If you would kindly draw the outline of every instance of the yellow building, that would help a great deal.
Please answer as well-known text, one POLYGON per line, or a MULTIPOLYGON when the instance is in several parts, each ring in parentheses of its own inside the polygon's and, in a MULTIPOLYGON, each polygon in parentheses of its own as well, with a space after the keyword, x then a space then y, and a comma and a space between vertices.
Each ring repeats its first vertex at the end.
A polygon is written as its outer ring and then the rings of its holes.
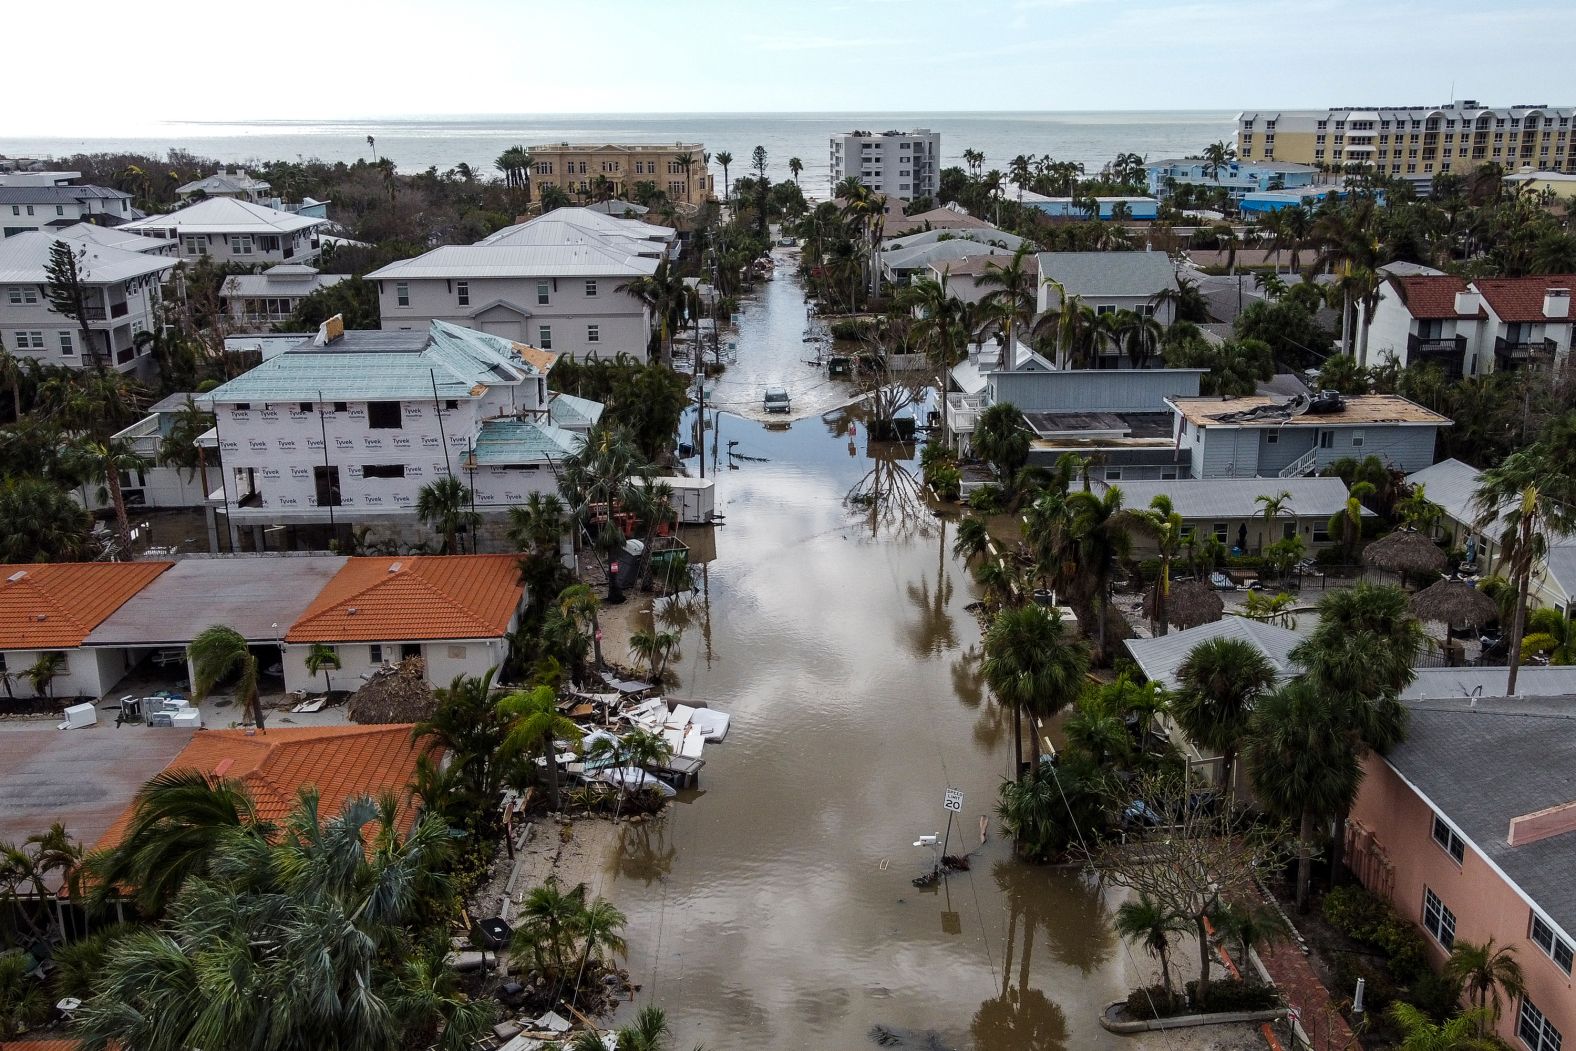
POLYGON ((1576 173, 1576 108, 1540 106, 1485 107, 1470 99, 1435 107, 1384 107, 1286 111, 1245 111, 1237 117, 1236 149, 1240 160, 1293 162, 1340 168, 1355 164, 1420 181, 1442 172, 1466 173, 1493 162, 1511 171, 1528 166, 1544 171, 1576 173))
POLYGON ((1576 173, 1563 173, 1548 171, 1520 171, 1506 176, 1504 181, 1508 188, 1518 192, 1528 193, 1540 197, 1546 195, 1568 199, 1576 199, 1576 173))
POLYGON ((529 146, 531 179, 538 192, 550 186, 557 187, 572 195, 592 193, 599 179, 604 178, 611 184, 614 196, 625 198, 638 182, 651 182, 676 204, 699 203, 713 197, 713 181, 705 161, 703 144, 587 144, 557 143, 529 146))

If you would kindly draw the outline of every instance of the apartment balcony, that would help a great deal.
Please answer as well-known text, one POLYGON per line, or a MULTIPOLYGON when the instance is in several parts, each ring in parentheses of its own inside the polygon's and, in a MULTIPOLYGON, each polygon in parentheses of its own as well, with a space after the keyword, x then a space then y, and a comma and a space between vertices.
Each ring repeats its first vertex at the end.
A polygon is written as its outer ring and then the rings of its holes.
POLYGON ((946 406, 948 427, 954 434, 961 435, 972 434, 976 427, 977 418, 989 405, 988 398, 984 394, 970 395, 951 391, 947 396, 946 406))
POLYGON ((1512 369, 1524 366, 1538 367, 1552 364, 1557 346, 1553 340, 1545 339, 1512 342, 1503 337, 1495 337, 1495 353, 1500 369, 1512 369))
POLYGON ((1430 338, 1412 334, 1407 337, 1408 361, 1428 361, 1442 367, 1450 378, 1460 378, 1465 374, 1466 338, 1462 336, 1430 338))

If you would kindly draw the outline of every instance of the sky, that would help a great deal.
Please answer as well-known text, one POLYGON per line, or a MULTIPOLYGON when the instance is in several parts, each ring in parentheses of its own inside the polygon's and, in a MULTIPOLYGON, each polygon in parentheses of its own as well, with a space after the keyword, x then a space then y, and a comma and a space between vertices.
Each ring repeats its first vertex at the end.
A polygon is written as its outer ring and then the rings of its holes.
POLYGON ((69 19, 51 4, 17 3, 0 22, 13 41, 39 41, 39 47, 8 48, 0 79, 8 95, 0 136, 132 134, 167 121, 303 120, 452 114, 1235 109, 1356 104, 1434 104, 1462 96, 1488 104, 1576 105, 1568 57, 1576 32, 1568 0, 1388 0, 787 0, 600 0, 596 4, 543 0, 275 0, 255 6, 156 0, 146 4, 72 0, 69 19), (47 104, 16 106, 16 85, 36 84, 47 104))

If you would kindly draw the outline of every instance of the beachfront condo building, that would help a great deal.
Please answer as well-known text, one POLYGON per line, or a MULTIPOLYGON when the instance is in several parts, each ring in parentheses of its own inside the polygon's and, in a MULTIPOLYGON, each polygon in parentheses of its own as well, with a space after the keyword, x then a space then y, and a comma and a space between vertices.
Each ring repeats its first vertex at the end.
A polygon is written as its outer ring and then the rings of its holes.
POLYGON ((1290 162, 1336 168, 1359 164, 1390 175, 1413 177, 1417 182, 1443 172, 1467 173, 1491 162, 1512 171, 1528 166, 1547 171, 1576 172, 1576 107, 1553 107, 1545 105, 1484 106, 1473 100, 1456 100, 1442 106, 1386 106, 1287 111, 1261 110, 1241 112, 1237 119, 1236 149, 1240 162, 1290 162))
POLYGON ((830 137, 829 168, 833 187, 851 176, 867 188, 890 198, 907 200, 936 195, 939 191, 940 151, 940 135, 923 128, 905 132, 893 130, 876 132, 857 130, 830 137))
POLYGON ((563 142, 529 146, 530 174, 537 194, 551 185, 573 196, 593 194, 600 178, 610 183, 614 197, 627 197, 636 183, 651 182, 675 204, 699 204, 713 197, 713 179, 708 170, 703 143, 646 144, 580 144, 563 142))

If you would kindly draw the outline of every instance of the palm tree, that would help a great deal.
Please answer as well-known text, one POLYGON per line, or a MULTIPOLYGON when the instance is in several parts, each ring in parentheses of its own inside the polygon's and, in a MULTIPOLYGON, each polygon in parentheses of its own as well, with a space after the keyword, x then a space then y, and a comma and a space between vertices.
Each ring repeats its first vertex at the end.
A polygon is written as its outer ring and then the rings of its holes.
MULTIPOLYGON (((586 906, 576 918, 571 932, 582 940, 582 949, 578 972, 583 974, 590 959, 604 960, 609 956, 623 956, 627 951, 627 945, 621 933, 627 922, 625 915, 605 899, 597 898, 586 906)), ((577 1000, 579 990, 578 983, 573 997, 577 1000)))
POLYGON ((1141 525, 1154 541, 1160 562, 1154 593, 1153 610, 1158 636, 1165 636, 1169 630, 1167 603, 1170 591, 1172 562, 1182 549, 1186 527, 1180 514, 1176 512, 1169 496, 1160 492, 1153 497, 1148 509, 1132 512, 1132 519, 1141 525))
POLYGON ((1481 1036, 1485 1021, 1480 1012, 1469 1011, 1443 1022, 1437 1022, 1425 1012, 1410 1003, 1395 1001, 1390 1008, 1390 1015, 1402 1032, 1399 1051, 1495 1051, 1504 1047, 1502 1042, 1481 1036))
POLYGON ((1533 612, 1528 620, 1528 631, 1521 643, 1521 660, 1526 661, 1540 654, 1545 654, 1550 665, 1567 665, 1576 664, 1576 621, 1561 615, 1556 609, 1542 608, 1533 612))
POLYGON ((331 692, 331 682, 328 673, 328 669, 338 670, 342 669, 342 663, 335 649, 321 642, 314 642, 305 657, 305 665, 310 675, 323 674, 325 683, 325 695, 331 692))
POLYGON ((1497 528, 1502 573, 1516 584, 1517 594, 1509 642, 1509 667, 1506 690, 1507 697, 1515 695, 1532 576, 1545 559, 1551 536, 1576 529, 1576 483, 1562 467, 1557 456, 1540 442, 1507 456, 1503 462, 1482 472, 1473 499, 1476 529, 1490 535, 1497 528))
POLYGON ((455 475, 447 475, 426 484, 417 492, 416 515, 422 523, 443 537, 443 554, 458 554, 457 536, 460 532, 474 530, 480 521, 480 515, 472 508, 474 493, 455 475))
POLYGON ((1127 556, 1132 543, 1127 529, 1133 519, 1122 507, 1123 496, 1119 487, 1112 485, 1099 494, 1083 491, 1069 493, 1066 499, 1069 534, 1076 546, 1080 589, 1089 600, 1098 618, 1096 634, 1101 660, 1108 659, 1107 630, 1111 581, 1118 560, 1127 556))
POLYGON ((1265 533, 1260 547, 1268 547, 1273 541, 1273 532, 1276 522, 1282 515, 1287 513, 1291 502, 1291 493, 1285 489, 1273 496, 1263 495, 1255 496, 1255 503, 1262 507, 1261 513, 1265 523, 1265 533))
POLYGON ((51 697, 52 684, 54 680, 64 673, 66 668, 66 658, 62 652, 41 652, 32 664, 20 674, 37 696, 45 698, 51 697))
POLYGON ((8 348, 0 347, 0 380, 12 391, 14 420, 20 422, 23 416, 22 399, 22 386, 25 373, 22 359, 11 353, 8 348))
POLYGON ((617 286, 617 291, 630 293, 649 307, 658 322, 658 346, 666 361, 671 359, 671 338, 681 327, 685 318, 697 316, 699 307, 698 292, 685 281, 682 272, 676 267, 670 267, 667 260, 661 260, 651 275, 634 279, 617 286))
MULTIPOLYGON (((911 332, 917 342, 924 347, 930 363, 937 373, 937 389, 944 399, 948 388, 947 377, 958 357, 963 340, 960 333, 961 303, 949 291, 946 274, 938 280, 929 277, 918 279, 898 292, 897 307, 916 316, 911 332)), ((946 414, 942 412, 942 445, 951 448, 946 414)))
POLYGON ((990 541, 989 531, 985 519, 976 514, 970 513, 959 522, 957 534, 953 547, 953 556, 963 558, 967 563, 984 554, 990 541))
POLYGON ((1190 921, 1154 901, 1145 893, 1141 892, 1137 900, 1126 901, 1117 910, 1114 926, 1118 935, 1141 946, 1159 961, 1162 972, 1162 985, 1168 998, 1174 995, 1169 965, 1170 936, 1190 931, 1192 926, 1190 921))
POLYGON ((89 441, 84 448, 100 463, 105 489, 114 511, 119 552, 123 558, 130 558, 132 540, 128 514, 121 482, 121 472, 133 472, 143 470, 150 466, 150 461, 138 452, 129 438, 109 438, 102 441, 89 441))
MULTIPOLYGON (((596 742, 590 754, 611 756, 616 768, 646 770, 663 766, 672 758, 673 750, 661 735, 637 727, 628 731, 615 741, 600 739, 596 742)), ((619 818, 623 804, 635 786, 630 778, 620 773, 617 780, 619 797, 614 816, 615 822, 619 818)))
POLYGON ((240 829, 263 840, 274 834, 273 826, 260 820, 252 797, 242 783, 198 770, 166 770, 154 776, 139 790, 133 804, 131 821, 117 845, 91 854, 85 864, 92 876, 90 904, 97 910, 116 894, 129 893, 142 913, 151 917, 162 914, 188 880, 208 874, 213 856, 225 838, 240 829))
POLYGON ((7 563, 54 562, 79 561, 90 557, 93 547, 91 535, 92 517, 63 487, 45 479, 20 477, 0 480, 0 559, 7 563))
POLYGON ((1069 638, 1059 613, 1035 604, 1003 610, 997 614, 985 636, 982 672, 998 702, 1012 710, 1014 717, 1015 778, 1023 771, 1022 719, 1026 715, 1036 720, 1049 718, 1068 705, 1081 692, 1088 665, 1088 653, 1079 641, 1069 638))
POLYGON ((601 645, 601 634, 598 618, 600 601, 591 587, 586 584, 574 584, 564 589, 558 596, 559 612, 574 625, 578 631, 591 637, 595 661, 599 668, 604 667, 601 645))
POLYGON ((264 719, 258 691, 258 663, 244 638, 234 630, 221 625, 213 625, 199 633, 188 647, 188 659, 192 667, 194 697, 199 700, 208 696, 217 684, 236 675, 235 692, 243 710, 251 710, 255 726, 263 729, 264 719))
POLYGON ((185 403, 177 413, 169 432, 160 443, 158 461, 160 466, 179 468, 186 471, 188 483, 195 473, 200 477, 203 496, 207 497, 210 491, 205 448, 197 439, 214 425, 214 415, 198 407, 192 397, 187 396, 185 403))
POLYGON ((532 689, 514 691, 496 702, 499 712, 506 722, 507 729, 500 748, 501 754, 511 760, 542 757, 545 761, 550 808, 557 812, 560 808, 558 753, 557 741, 562 738, 577 747, 582 735, 581 728, 557 709, 555 692, 549 687, 538 686, 532 689))
POLYGON ((1256 701, 1276 684, 1276 671, 1258 648, 1240 638, 1213 638, 1196 646, 1177 669, 1178 689, 1172 704, 1172 715, 1197 745, 1221 755, 1222 781, 1228 797, 1234 793, 1236 780, 1235 757, 1245 738, 1256 701))
POLYGON ((640 1010, 633 1024, 621 1027, 617 1032, 617 1051, 664 1051, 668 1037, 671 1033, 664 1011, 655 1005, 648 1005, 640 1010))
POLYGON ((1217 179, 1220 171, 1236 158, 1235 148, 1223 141, 1217 141, 1204 148, 1203 155, 1206 162, 1204 166, 1208 178, 1217 179))
POLYGON ((715 158, 722 167, 724 171, 725 190, 724 197, 725 202, 729 200, 729 168, 734 158, 730 151, 719 151, 715 154, 715 158))
POLYGON ((1270 905, 1259 905, 1226 903, 1211 920, 1223 938, 1234 943, 1245 966, 1251 951, 1284 941, 1291 936, 1291 930, 1277 909, 1270 905))
POLYGON ((1037 268, 1034 263, 1030 242, 1024 241, 1006 264, 988 262, 976 284, 990 289, 980 300, 996 312, 1003 322, 1007 353, 1012 354, 1018 327, 1027 328, 1032 321, 1037 307, 1037 268))
POLYGON ((555 877, 549 876, 543 884, 530 891, 521 905, 520 918, 523 922, 515 934, 514 951, 529 951, 540 969, 553 972, 562 980, 567 974, 567 951, 572 948, 575 929, 584 911, 585 886, 581 883, 568 892, 561 891, 555 877))
POLYGON ((1355 559, 1356 549, 1362 538, 1362 499, 1375 493, 1375 488, 1370 482, 1361 481, 1353 483, 1348 491, 1348 497, 1342 509, 1333 514, 1326 525, 1329 533, 1338 540, 1345 552, 1348 563, 1355 559))
POLYGON ((678 642, 678 636, 671 632, 638 630, 632 633, 629 646, 631 651, 647 663, 650 675, 653 681, 660 682, 669 657, 678 642))
POLYGON ((1310 685, 1298 680, 1260 700, 1252 718, 1246 745, 1254 792, 1260 804, 1277 817, 1299 822, 1296 904, 1299 912, 1307 909, 1311 877, 1311 861, 1317 832, 1333 817, 1351 808, 1362 777, 1357 751, 1344 728, 1338 710, 1324 702, 1310 685))
POLYGON ((1444 967, 1446 975, 1460 981, 1480 1018, 1478 1036, 1487 1036, 1492 1025, 1498 1022, 1502 1015, 1501 992, 1512 1004, 1524 994, 1525 986, 1521 969, 1512 946, 1497 946, 1491 936, 1487 941, 1478 944, 1458 938, 1444 967))
POLYGON ((799 180, 799 176, 803 170, 803 164, 800 158, 796 157, 791 157, 788 162, 788 167, 796 186, 799 180))

